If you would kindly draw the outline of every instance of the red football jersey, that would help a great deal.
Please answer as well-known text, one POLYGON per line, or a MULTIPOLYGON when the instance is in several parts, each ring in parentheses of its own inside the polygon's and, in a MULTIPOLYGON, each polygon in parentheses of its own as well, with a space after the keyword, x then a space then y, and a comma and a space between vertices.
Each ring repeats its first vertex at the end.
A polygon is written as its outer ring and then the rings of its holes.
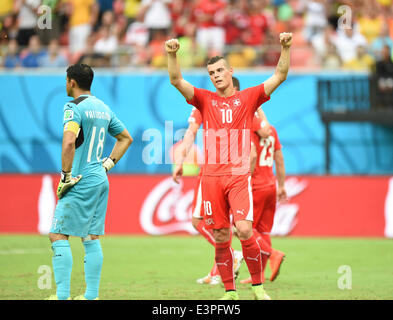
POLYGON ((225 175, 243 175, 250 172, 249 159, 252 131, 252 124, 254 113, 260 105, 269 100, 271 98, 266 95, 263 84, 257 86, 238 91, 232 97, 220 97, 216 93, 204 89, 194 88, 194 96, 192 100, 187 102, 193 105, 201 112, 203 121, 204 133, 204 175, 212 175, 216 176, 225 175))
POLYGON ((191 112, 189 119, 188 117, 188 122, 191 123, 195 123, 200 126, 202 123, 203 122, 201 113, 198 109, 194 107, 191 112))
POLYGON ((194 8, 194 13, 197 19, 198 24, 198 28, 205 28, 214 27, 218 25, 216 20, 215 15, 226 8, 227 4, 225 1, 220 0, 216 1, 206 0, 200 0, 196 5, 195 10, 194 8), (200 18, 203 17, 203 19, 200 18))
POLYGON ((282 148, 275 128, 270 125, 271 130, 271 134, 265 139, 262 138, 255 132, 261 128, 262 119, 255 115, 253 121, 253 134, 252 141, 256 147, 257 155, 257 161, 254 172, 252 176, 253 187, 257 188, 270 187, 276 183, 276 179, 273 172, 274 152, 282 148))

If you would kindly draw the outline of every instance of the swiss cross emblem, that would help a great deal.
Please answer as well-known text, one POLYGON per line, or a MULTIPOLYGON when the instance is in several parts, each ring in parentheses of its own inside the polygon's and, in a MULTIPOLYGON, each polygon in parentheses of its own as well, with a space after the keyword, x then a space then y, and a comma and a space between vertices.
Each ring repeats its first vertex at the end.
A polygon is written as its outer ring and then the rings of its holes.
POLYGON ((236 107, 240 106, 241 104, 241 103, 240 99, 236 99, 233 101, 233 105, 236 107))

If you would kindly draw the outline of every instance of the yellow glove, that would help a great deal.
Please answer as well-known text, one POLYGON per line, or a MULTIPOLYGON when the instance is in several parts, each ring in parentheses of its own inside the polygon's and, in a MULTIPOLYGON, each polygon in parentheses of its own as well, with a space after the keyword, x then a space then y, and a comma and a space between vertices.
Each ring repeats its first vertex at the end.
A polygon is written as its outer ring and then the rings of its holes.
POLYGON ((82 175, 78 175, 77 177, 73 177, 71 176, 71 172, 66 172, 62 171, 61 174, 61 178, 57 188, 57 195, 60 200, 66 192, 77 183, 79 182, 82 177, 82 175))

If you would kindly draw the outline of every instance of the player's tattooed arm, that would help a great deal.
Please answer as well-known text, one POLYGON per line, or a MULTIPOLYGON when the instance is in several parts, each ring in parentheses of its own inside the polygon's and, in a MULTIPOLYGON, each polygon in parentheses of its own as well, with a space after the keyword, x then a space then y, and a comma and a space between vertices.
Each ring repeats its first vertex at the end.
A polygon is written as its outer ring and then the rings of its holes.
POLYGON ((276 170, 277 186, 278 184, 277 193, 277 198, 279 202, 283 202, 287 201, 287 195, 285 187, 285 170, 284 159, 283 154, 281 149, 274 151, 274 158, 276 170))
POLYGON ((281 50, 281 54, 277 65, 274 74, 268 79, 264 82, 264 86, 266 95, 271 95, 280 84, 286 80, 289 69, 290 63, 290 47, 292 43, 292 33, 281 33, 280 36, 281 50))
POLYGON ((168 65, 168 72, 171 84, 178 89, 183 96, 189 101, 193 99, 194 95, 194 87, 189 83, 183 79, 181 72, 179 63, 177 57, 177 52, 180 47, 180 45, 177 39, 171 39, 165 42, 165 48, 167 53, 168 65))

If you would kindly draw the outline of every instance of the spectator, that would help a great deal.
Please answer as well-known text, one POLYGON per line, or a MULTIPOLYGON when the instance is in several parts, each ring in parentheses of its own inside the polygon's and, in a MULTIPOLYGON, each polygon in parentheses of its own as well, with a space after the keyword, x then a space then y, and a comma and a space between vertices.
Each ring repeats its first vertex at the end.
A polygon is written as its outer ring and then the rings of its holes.
POLYGON ((127 18, 127 26, 128 26, 135 21, 136 21, 138 13, 140 9, 141 4, 141 0, 116 0, 115 3, 119 3, 118 6, 120 12, 120 5, 121 1, 123 4, 122 8, 124 16, 127 18))
POLYGON ((49 44, 48 46, 48 50, 42 58, 40 59, 39 64, 41 67, 50 68, 54 68, 65 67, 69 64, 67 60, 60 52, 59 42, 58 39, 52 39, 49 44))
POLYGON ((228 62, 232 67, 237 68, 243 68, 252 67, 254 64, 257 58, 257 53, 255 49, 253 47, 249 46, 244 46, 242 47, 235 48, 228 54, 227 58, 228 62))
POLYGON ((252 0, 249 2, 248 19, 248 26, 244 30, 242 35, 243 43, 250 46, 261 46, 264 42, 265 36, 268 26, 267 19, 263 12, 264 7, 264 3, 259 0, 252 0))
POLYGON ((166 52, 164 48, 165 48, 166 35, 165 31, 156 30, 153 34, 153 38, 150 43, 149 48, 150 46, 150 51, 151 59, 150 64, 152 67, 159 68, 165 68, 166 66, 166 52))
POLYGON ((143 21, 146 26, 149 30, 149 40, 152 40, 154 36, 154 33, 158 32, 161 36, 162 32, 166 36, 168 33, 171 26, 171 15, 169 6, 170 6, 172 0, 142 0, 140 11, 141 12, 137 13, 143 17, 143 21))
POLYGON ((376 60, 380 60, 382 57, 382 51, 383 49, 386 45, 392 48, 393 48, 393 39, 389 36, 389 32, 388 25, 384 24, 381 30, 381 34, 375 39, 374 40, 371 45, 371 50, 376 60))
POLYGON ((38 29, 38 33, 40 37, 41 43, 44 45, 48 45, 51 40, 60 37, 61 29, 61 13, 62 13, 61 9, 64 3, 60 0, 42 0, 42 4, 50 8, 50 15, 49 19, 51 19, 50 24, 50 28, 38 29))
POLYGON ((179 38, 180 48, 178 52, 178 56, 180 57, 180 63, 182 68, 199 67, 205 66, 204 65, 206 54, 202 48, 198 45, 195 39, 195 30, 196 26, 193 24, 188 24, 185 28, 184 35, 179 38))
POLYGON ((109 10, 102 13, 101 14, 101 22, 100 27, 108 28, 111 29, 114 27, 115 21, 115 15, 113 11, 109 11, 109 10))
POLYGON ((367 49, 365 45, 361 45, 356 48, 356 57, 350 60, 343 64, 343 68, 348 70, 357 71, 362 71, 373 72, 375 67, 375 61, 373 57, 369 54, 367 53, 367 49))
POLYGON ((75 63, 83 63, 88 65, 92 67, 109 67, 110 65, 110 58, 102 53, 98 53, 94 51, 95 37, 92 33, 87 39, 85 50, 81 53, 79 55, 79 59, 75 61, 77 62, 75 63))
POLYGON ((192 25, 191 28, 195 28, 195 17, 193 13, 194 5, 194 1, 184 0, 173 0, 171 7, 171 17, 173 22, 172 31, 174 33, 174 37, 179 38, 177 37, 185 36, 186 32, 186 29, 190 30, 189 26, 192 25))
POLYGON ((224 51, 225 41, 225 30, 223 26, 225 16, 226 2, 222 0, 199 0, 195 9, 195 13, 197 25, 196 38, 197 43, 207 52, 211 51, 210 55, 222 55, 224 51))
POLYGON ((337 51, 340 56, 343 63, 345 63, 355 58, 357 53, 357 47, 362 45, 367 47, 367 41, 363 35, 362 35, 352 27, 351 28, 337 31, 337 36, 331 39, 333 43, 336 47, 337 51))
POLYGON ((31 37, 36 34, 36 30, 38 17, 37 12, 38 8, 41 4, 41 0, 15 0, 15 8, 18 13, 17 20, 18 18, 18 28, 17 41, 20 46, 27 46, 31 37))
POLYGON ((370 45, 374 40, 376 38, 381 34, 383 26, 385 22, 382 16, 378 15, 377 8, 372 4, 368 3, 363 10, 363 14, 358 18, 359 29, 360 33, 364 36, 370 45))
POLYGON ((0 10, 0 24, 1 26, 4 22, 5 18, 11 15, 12 15, 13 7, 13 0, 3 0, 1 1, 0 10))
POLYGON ((15 15, 7 15, 0 20, 0 44, 4 43, 6 44, 7 43, 9 39, 14 39, 17 37, 18 31, 15 15))
POLYGON ((103 19, 103 15, 107 12, 112 12, 113 14, 113 0, 96 0, 98 14, 96 24, 94 29, 97 30, 102 26, 103 19))
POLYGON ((28 68, 36 68, 40 66, 40 61, 45 54, 45 52, 41 47, 41 43, 39 38, 38 35, 34 35, 30 37, 29 44, 27 51, 22 58, 22 59, 21 63, 23 67, 28 68))
POLYGON ((6 54, 4 60, 4 67, 7 68, 13 68, 20 67, 21 65, 21 60, 19 54, 18 42, 14 39, 11 39, 9 42, 6 54))
POLYGON ((147 46, 147 45, 149 41, 149 31, 145 24, 143 22, 141 18, 142 17, 137 17, 137 19, 128 26, 125 39, 125 44, 133 46, 139 46, 143 47, 147 46))
POLYGON ((111 32, 110 28, 104 26, 100 28, 99 33, 99 38, 96 42, 94 46, 94 52, 106 55, 113 55, 117 50, 118 46, 118 42, 117 38, 113 32, 111 32))
POLYGON ((382 52, 382 59, 376 63, 376 69, 375 76, 376 88, 376 92, 377 106, 382 107, 388 107, 393 108, 393 62, 391 56, 391 48, 388 46, 384 46, 382 52))
POLYGON ((67 0, 71 7, 70 9, 71 11, 69 21, 69 48, 72 54, 85 51, 86 43, 88 38, 97 19, 98 13, 98 7, 95 0, 67 0))
POLYGON ((230 0, 226 10, 225 23, 224 25, 226 38, 225 41, 227 45, 233 45, 242 43, 242 34, 249 24, 249 18, 247 14, 248 6, 248 0, 230 0))
POLYGON ((149 59, 149 52, 145 49, 148 43, 149 39, 149 32, 148 28, 144 25, 142 16, 137 16, 135 21, 128 26, 125 38, 125 44, 131 47, 131 59, 129 63, 134 66, 145 65, 149 59))
POLYGON ((315 35, 311 38, 311 44, 316 54, 318 60, 319 58, 319 62, 322 63, 322 61, 328 53, 329 47, 333 43, 334 39, 337 35, 335 29, 330 23, 324 30, 322 33, 319 33, 315 35))
POLYGON ((328 70, 338 70, 341 68, 342 64, 341 58, 337 52, 336 48, 332 43, 328 43, 326 49, 326 53, 322 56, 321 65, 322 68, 328 70))
POLYGON ((310 42, 312 37, 317 34, 323 32, 323 30, 327 24, 327 14, 325 5, 326 5, 324 0, 300 0, 299 6, 299 10, 305 13, 305 30, 304 28, 305 35, 305 39, 310 42))

